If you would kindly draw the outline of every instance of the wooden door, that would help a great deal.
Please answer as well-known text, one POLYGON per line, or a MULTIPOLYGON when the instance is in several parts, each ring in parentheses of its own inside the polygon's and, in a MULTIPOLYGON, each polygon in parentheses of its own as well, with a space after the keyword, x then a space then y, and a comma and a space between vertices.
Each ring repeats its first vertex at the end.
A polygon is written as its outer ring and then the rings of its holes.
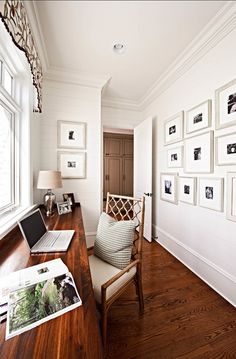
POLYGON ((122 189, 122 158, 118 157, 105 157, 104 164, 104 199, 106 196, 107 192, 109 192, 112 194, 120 194, 122 189))
POLYGON ((133 157, 133 139, 128 139, 124 138, 123 141, 123 156, 126 157, 133 157))
POLYGON ((128 158, 124 157, 123 160, 123 182, 122 180, 123 184, 122 195, 129 196, 133 196, 133 158, 128 158))
POLYGON ((121 156, 122 154, 122 140, 119 138, 106 138, 105 136, 104 141, 104 152, 105 156, 121 156))

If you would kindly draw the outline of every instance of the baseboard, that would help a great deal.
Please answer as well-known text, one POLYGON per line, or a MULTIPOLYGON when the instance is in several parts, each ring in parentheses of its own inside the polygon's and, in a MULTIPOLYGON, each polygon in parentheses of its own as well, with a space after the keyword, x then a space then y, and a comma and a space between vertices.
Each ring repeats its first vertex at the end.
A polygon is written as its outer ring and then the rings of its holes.
POLYGON ((236 307, 236 277, 230 274, 189 247, 182 243, 177 239, 161 228, 157 226, 153 225, 154 239, 162 246, 180 261, 194 273, 213 289, 235 307, 236 307))
POLYGON ((86 245, 88 249, 94 246, 94 244, 96 236, 96 232, 87 232, 85 233, 86 241, 86 245))

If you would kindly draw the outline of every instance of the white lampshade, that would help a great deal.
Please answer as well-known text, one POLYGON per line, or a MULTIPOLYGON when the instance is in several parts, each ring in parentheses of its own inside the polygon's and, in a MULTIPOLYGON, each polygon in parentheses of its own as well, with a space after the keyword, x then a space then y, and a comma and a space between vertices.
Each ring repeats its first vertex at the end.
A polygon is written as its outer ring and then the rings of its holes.
POLYGON ((49 170, 45 171, 39 171, 37 186, 38 189, 50 189, 61 188, 62 186, 61 172, 60 171, 56 171, 49 170))

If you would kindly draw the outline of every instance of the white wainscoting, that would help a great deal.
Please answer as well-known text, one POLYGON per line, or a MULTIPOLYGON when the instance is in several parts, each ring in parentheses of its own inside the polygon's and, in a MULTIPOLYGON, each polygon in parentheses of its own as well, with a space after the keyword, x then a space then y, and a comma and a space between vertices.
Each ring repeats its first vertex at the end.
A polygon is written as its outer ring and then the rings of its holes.
POLYGON ((228 273, 224 270, 193 250, 189 247, 182 243, 177 239, 161 228, 153 225, 153 233, 155 234, 154 239, 169 252, 180 261, 194 273, 229 302, 236 308, 236 277, 228 273))

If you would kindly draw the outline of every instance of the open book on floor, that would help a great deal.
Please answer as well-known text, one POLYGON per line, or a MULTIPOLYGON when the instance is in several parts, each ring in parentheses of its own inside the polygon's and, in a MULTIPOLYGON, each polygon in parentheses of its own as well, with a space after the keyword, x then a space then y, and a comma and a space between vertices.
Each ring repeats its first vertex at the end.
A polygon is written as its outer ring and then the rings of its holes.
POLYGON ((11 287, 3 287, 3 280, 0 284, 0 293, 8 293, 7 299, 1 299, 2 304, 6 300, 8 304, 6 333, 6 339, 7 339, 31 329, 47 321, 57 317, 81 305, 82 303, 72 276, 63 262, 59 258, 51 261, 27 268, 11 274, 12 283, 11 287))

